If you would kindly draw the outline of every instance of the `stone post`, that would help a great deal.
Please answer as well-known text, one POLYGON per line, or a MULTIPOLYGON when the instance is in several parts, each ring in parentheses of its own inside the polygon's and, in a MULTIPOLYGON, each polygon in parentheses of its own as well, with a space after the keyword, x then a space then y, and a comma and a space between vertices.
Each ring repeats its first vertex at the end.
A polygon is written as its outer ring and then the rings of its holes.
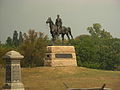
POLYGON ((6 62, 6 68, 5 79, 5 83, 2 89, 3 90, 25 90, 24 87, 24 86, 21 81, 21 71, 20 60, 24 58, 24 56, 23 56, 18 52, 14 51, 10 51, 6 53, 4 57, 3 55, 3 58, 6 62))

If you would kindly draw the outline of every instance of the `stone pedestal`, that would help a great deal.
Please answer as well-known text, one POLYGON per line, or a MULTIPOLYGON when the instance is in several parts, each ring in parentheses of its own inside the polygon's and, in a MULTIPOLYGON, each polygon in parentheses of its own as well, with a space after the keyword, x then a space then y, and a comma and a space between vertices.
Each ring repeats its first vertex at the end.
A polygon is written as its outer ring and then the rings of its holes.
POLYGON ((44 66, 77 66, 76 57, 74 46, 47 46, 47 51, 44 63, 44 66))
POLYGON ((24 56, 23 56, 19 53, 15 51, 10 51, 6 53, 4 57, 3 55, 3 59, 7 60, 6 61, 6 71, 5 76, 6 74, 5 79, 5 83, 2 89, 3 90, 24 90, 24 86, 21 81, 21 71, 20 60, 24 58, 24 56))

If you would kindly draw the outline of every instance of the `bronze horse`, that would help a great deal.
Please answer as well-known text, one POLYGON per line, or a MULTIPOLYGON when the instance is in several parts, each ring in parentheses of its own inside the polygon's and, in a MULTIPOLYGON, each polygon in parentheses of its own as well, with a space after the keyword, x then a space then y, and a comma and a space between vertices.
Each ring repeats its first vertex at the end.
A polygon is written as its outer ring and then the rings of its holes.
POLYGON ((69 35, 70 35, 72 40, 73 38, 73 37, 71 33, 71 29, 72 28, 63 26, 58 30, 57 31, 57 27, 53 22, 50 17, 49 17, 46 22, 48 25, 49 23, 50 31, 50 32, 52 36, 52 41, 55 42, 56 38, 59 37, 60 34, 62 38, 62 44, 64 41, 64 35, 66 35, 69 41, 70 39, 69 35))

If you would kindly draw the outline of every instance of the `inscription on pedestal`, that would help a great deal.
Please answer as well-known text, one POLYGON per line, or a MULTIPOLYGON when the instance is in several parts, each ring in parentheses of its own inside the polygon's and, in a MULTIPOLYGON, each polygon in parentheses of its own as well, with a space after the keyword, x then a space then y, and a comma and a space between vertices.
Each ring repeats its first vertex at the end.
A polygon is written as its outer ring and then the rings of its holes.
POLYGON ((55 57, 58 58, 72 58, 72 54, 55 54, 55 57))
POLYGON ((13 82, 17 82, 20 81, 20 73, 19 66, 13 66, 13 73, 12 71, 13 76, 12 79, 13 77, 13 82))

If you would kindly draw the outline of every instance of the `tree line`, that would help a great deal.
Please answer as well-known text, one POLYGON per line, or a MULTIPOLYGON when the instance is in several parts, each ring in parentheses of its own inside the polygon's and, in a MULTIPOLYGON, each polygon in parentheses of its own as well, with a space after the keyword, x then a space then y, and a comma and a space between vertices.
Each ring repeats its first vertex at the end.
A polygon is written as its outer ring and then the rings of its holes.
MULTIPOLYGON (((120 70, 120 39, 118 38, 113 38, 111 34, 104 29, 102 27, 99 23, 96 23, 86 29, 89 33, 89 35, 80 35, 74 38, 74 40, 67 41, 66 39, 65 44, 67 44, 75 46, 77 58, 77 62, 78 66, 81 66, 91 68, 109 70, 120 70)), ((27 33, 22 34, 22 32, 20 32, 14 31, 12 39, 11 37, 8 37, 5 44, 0 44, 0 65, 3 66, 4 66, 5 62, 3 61, 1 57, 8 51, 10 50, 14 50, 18 51, 25 56, 21 63, 22 67, 34 67, 43 66, 43 63, 45 55, 46 50, 46 46, 51 44, 51 40, 48 37, 48 36, 41 32, 37 32, 34 30, 29 30, 29 32, 27 33)), ((57 44, 60 44, 60 40, 59 41, 58 39, 57 44)))

